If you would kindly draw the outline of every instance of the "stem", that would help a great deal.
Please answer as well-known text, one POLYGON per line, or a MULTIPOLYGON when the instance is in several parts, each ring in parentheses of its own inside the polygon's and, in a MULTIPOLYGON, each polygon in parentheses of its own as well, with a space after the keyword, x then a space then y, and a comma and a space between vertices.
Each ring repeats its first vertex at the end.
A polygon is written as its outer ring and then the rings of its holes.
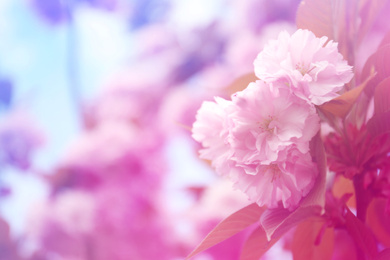
POLYGON ((357 218, 361 220, 364 223, 366 219, 366 215, 367 209, 368 206, 371 201, 372 197, 368 190, 364 188, 364 182, 363 184, 364 178, 364 172, 354 176, 353 180, 355 191, 356 202, 357 214, 357 218))

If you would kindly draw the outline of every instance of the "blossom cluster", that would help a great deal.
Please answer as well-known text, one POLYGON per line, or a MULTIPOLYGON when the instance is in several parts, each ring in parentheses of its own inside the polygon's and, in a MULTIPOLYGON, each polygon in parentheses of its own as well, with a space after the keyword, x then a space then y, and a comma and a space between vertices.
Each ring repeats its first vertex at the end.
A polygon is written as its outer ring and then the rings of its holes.
POLYGON ((317 38, 311 31, 300 29, 290 36, 287 32, 281 32, 277 40, 270 41, 254 61, 255 73, 259 80, 252 82, 243 90, 232 95, 231 101, 216 97, 215 102, 205 101, 197 113, 197 119, 193 126, 193 138, 202 144, 204 148, 199 152, 202 159, 210 160, 217 173, 226 176, 235 182, 235 187, 243 191, 260 206, 277 207, 281 204, 285 208, 294 209, 303 197, 311 190, 319 171, 312 159, 309 146, 311 140, 320 129, 320 119, 315 107, 337 96, 344 84, 349 82, 353 76, 352 69, 337 50, 337 42, 327 41, 327 37, 317 38))

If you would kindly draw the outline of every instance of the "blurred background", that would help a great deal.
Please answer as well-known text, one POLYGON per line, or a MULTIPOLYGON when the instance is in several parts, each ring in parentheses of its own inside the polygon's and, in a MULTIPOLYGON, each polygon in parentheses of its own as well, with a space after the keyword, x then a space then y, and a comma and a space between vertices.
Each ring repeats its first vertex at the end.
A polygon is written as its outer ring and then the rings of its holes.
MULTIPOLYGON (((249 203, 248 199, 215 174, 207 163, 198 159, 199 145, 191 139, 191 127, 201 103, 216 96, 228 97, 254 79, 252 62, 268 40, 274 38, 283 30, 291 32, 295 30, 295 14, 299 1, 295 0, 94 0, 0 0, 0 259, 50 259, 82 260, 109 259, 183 259, 220 220, 249 203)), ((200 255, 194 259, 238 259, 241 243, 247 234, 243 232, 200 255)), ((285 254, 282 259, 290 258, 281 245, 264 257, 273 260, 275 254, 285 254)))

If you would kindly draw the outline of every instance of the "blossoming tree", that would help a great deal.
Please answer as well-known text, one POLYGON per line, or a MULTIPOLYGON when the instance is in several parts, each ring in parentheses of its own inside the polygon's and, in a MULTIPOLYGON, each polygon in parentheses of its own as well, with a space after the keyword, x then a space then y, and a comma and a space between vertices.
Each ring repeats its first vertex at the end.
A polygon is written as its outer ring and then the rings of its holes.
POLYGON ((294 33, 281 32, 278 37, 267 44, 254 61, 254 72, 257 79, 233 94, 229 100, 217 97, 212 101, 204 102, 197 114, 197 118, 192 128, 193 138, 201 143, 200 157, 211 162, 217 173, 231 180, 236 188, 244 192, 253 203, 231 215, 217 225, 188 257, 189 258, 250 226, 255 226, 254 230, 247 239, 242 249, 241 259, 258 259, 280 239, 284 240, 286 248, 292 251, 294 259, 346 259, 346 252, 352 252, 347 259, 387 259, 390 255, 388 222, 390 218, 388 210, 389 196, 389 111, 390 98, 388 61, 390 57, 387 30, 376 23, 389 7, 388 1, 323 1, 309 0, 302 1, 298 9, 296 21, 299 29, 294 33), (380 34, 377 51, 366 49, 367 37, 380 34))

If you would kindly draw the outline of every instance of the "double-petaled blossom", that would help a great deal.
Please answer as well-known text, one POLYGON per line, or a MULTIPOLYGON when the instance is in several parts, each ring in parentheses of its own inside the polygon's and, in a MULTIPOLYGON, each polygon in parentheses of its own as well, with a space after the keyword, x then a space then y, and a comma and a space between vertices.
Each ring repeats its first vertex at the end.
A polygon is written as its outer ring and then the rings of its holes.
POLYGON ((197 113, 195 122, 193 125, 193 133, 192 137, 197 141, 201 143, 205 149, 200 150, 200 154, 201 158, 211 161, 212 165, 219 174, 230 168, 227 163, 232 155, 230 147, 227 141, 229 133, 229 124, 228 111, 232 103, 222 98, 216 97, 215 102, 205 101, 197 113))
POLYGON ((204 149, 200 151, 201 158, 211 161, 218 174, 227 176, 235 182, 236 187, 245 192, 251 199, 262 206, 277 207, 280 201, 286 209, 296 206, 299 201, 311 188, 317 173, 309 153, 309 142, 319 129, 319 119, 313 106, 292 94, 287 90, 276 83, 272 86, 260 81, 250 84, 246 89, 233 95, 231 101, 216 97, 216 102, 204 102, 197 115, 197 120, 193 126, 193 138, 202 143, 204 149))
POLYGON ((277 160, 279 152, 289 147, 294 144, 303 153, 309 152, 309 142, 319 129, 319 118, 316 113, 315 108, 304 101, 291 94, 288 90, 276 83, 271 85, 258 81, 259 82, 249 84, 245 91, 239 92, 232 96, 232 103, 234 104, 231 109, 230 117, 233 122, 229 138, 229 142, 234 150, 234 157, 238 161, 248 164, 258 163, 263 164, 269 164, 277 160))
POLYGON ((254 62, 255 72, 256 76, 267 82, 280 81, 287 85, 296 95, 311 102, 316 105, 320 105, 338 96, 338 92, 343 88, 344 84, 349 82, 353 76, 352 69, 343 58, 337 48, 337 43, 330 41, 325 36, 320 38, 316 37, 311 31, 299 29, 292 35, 284 31, 280 33, 277 40, 270 41, 259 54, 254 62))
POLYGON ((298 204, 302 197, 306 196, 311 189, 318 174, 316 166, 309 153, 302 153, 293 146, 287 150, 283 151, 280 159, 267 165, 258 164, 256 167, 252 166, 252 170, 256 172, 255 174, 245 174, 242 170, 236 178, 235 187, 245 192, 251 200, 256 202, 260 206, 267 206, 270 208, 277 208, 281 201, 284 208, 292 209, 298 204))

